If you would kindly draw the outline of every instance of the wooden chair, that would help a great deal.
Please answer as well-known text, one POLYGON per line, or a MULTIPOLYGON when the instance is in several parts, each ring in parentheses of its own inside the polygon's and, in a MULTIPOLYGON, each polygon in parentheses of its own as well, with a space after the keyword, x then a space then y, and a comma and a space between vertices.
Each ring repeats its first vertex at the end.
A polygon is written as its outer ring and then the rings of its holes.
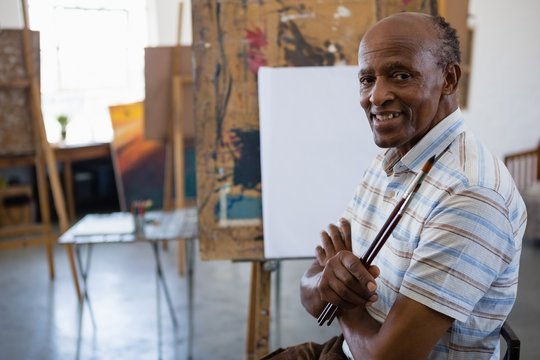
POLYGON ((518 360, 520 355, 520 340, 515 333, 508 323, 509 322, 505 322, 501 329, 501 336, 504 340, 506 344, 506 350, 502 360, 518 360))
POLYGON ((504 159, 505 163, 511 174, 522 196, 528 211, 528 216, 527 225, 523 239, 528 241, 535 246, 540 246, 540 142, 537 148, 508 155, 504 159))
POLYGON ((519 190, 524 191, 533 184, 538 181, 540 181, 540 142, 537 148, 511 154, 504 157, 504 162, 511 174, 519 190))

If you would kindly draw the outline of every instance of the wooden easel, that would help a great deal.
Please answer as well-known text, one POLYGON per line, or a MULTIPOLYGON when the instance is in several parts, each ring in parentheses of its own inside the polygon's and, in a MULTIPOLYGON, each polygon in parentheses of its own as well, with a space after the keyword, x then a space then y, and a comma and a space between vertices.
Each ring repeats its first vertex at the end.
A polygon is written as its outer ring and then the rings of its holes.
MULTIPOLYGON (((186 205, 184 185, 185 187, 184 170, 185 163, 184 156, 184 139, 182 118, 183 110, 183 86, 192 84, 192 79, 178 75, 174 75, 172 79, 172 102, 173 106, 172 117, 170 120, 171 136, 167 141, 166 150, 164 197, 164 209, 168 210, 184 208, 186 205)), ((186 247, 185 239, 179 239, 178 254, 178 269, 181 276, 185 275, 186 252, 185 245, 186 247)), ((180 48, 173 50, 173 63, 174 61, 174 55, 180 48)))
MULTIPOLYGON (((165 147, 165 164, 163 190, 163 209, 168 210, 183 208, 191 205, 186 201, 185 192, 185 178, 184 143, 193 137, 192 125, 186 125, 188 120, 192 120, 192 116, 188 113, 191 109, 188 104, 187 99, 191 92, 190 88, 192 84, 191 69, 191 53, 189 47, 177 45, 173 47, 162 46, 145 49, 145 67, 146 95, 144 108, 146 125, 144 138, 162 142, 165 147)), ((185 271, 185 243, 180 239, 178 252, 179 266, 179 272, 182 276, 185 271)), ((165 242, 162 247, 167 247, 165 242)))
MULTIPOLYGON (((363 14, 359 16, 335 17, 335 10, 343 4, 338 0, 305 0, 293 5, 276 0, 260 2, 210 1, 193 3, 193 49, 197 72, 195 80, 195 113, 197 133, 197 156, 202 160, 197 167, 197 186, 200 254, 204 260, 221 259, 242 260, 261 259, 252 265, 251 290, 246 353, 248 357, 256 357, 268 350, 268 308, 270 289, 269 272, 264 269, 262 228, 257 226, 225 227, 220 224, 216 211, 220 203, 220 190, 224 183, 222 169, 230 169, 236 165, 248 169, 256 164, 236 163, 228 148, 225 134, 256 130, 259 126, 257 96, 251 96, 257 90, 257 78, 253 73, 261 63, 267 66, 284 66, 329 65, 328 60, 354 64, 359 40, 368 27, 378 17, 403 10, 403 2, 398 0, 348 2, 345 7, 353 14, 363 14), (331 52, 324 57, 299 55, 308 53, 318 54, 331 52), (331 24, 334 30, 331 35, 322 23, 331 24), (339 45, 337 53, 330 49, 328 43, 339 45)), ((416 11, 429 11, 435 9, 437 0, 412 3, 408 8, 417 6, 416 11)))
MULTIPOLYGON (((2 84, 2 87, 9 88, 27 89, 30 105, 31 122, 34 130, 34 165, 36 169, 39 202, 41 215, 41 224, 31 224, 13 229, 7 229, 0 234, 8 237, 29 234, 42 233, 43 239, 29 242, 23 241, 18 245, 46 243, 50 278, 54 278, 54 267, 53 246, 56 242, 52 231, 48 199, 47 170, 50 182, 53 199, 59 222, 59 229, 62 234, 69 228, 64 198, 61 187, 55 156, 47 140, 41 109, 41 97, 39 83, 35 69, 33 54, 31 34, 29 27, 27 0, 22 0, 22 5, 24 24, 22 35, 24 66, 26 73, 26 79, 9 84, 2 84)), ((78 297, 82 301, 75 264, 73 247, 66 247, 68 258, 78 297)), ((15 247, 18 240, 3 243, 3 248, 15 247)))
POLYGON ((246 359, 251 360, 259 359, 269 352, 270 322, 271 277, 271 269, 266 267, 267 262, 263 261, 253 261, 251 268, 251 274, 248 315, 246 343, 246 359))
MULTIPOLYGON (((185 181, 184 136, 183 123, 185 111, 184 106, 184 94, 183 87, 187 85, 192 86, 193 80, 191 76, 187 76, 176 73, 176 65, 180 60, 182 29, 183 3, 179 3, 178 26, 178 30, 177 45, 172 49, 171 72, 172 76, 171 83, 172 116, 169 120, 169 125, 170 131, 167 140, 164 192, 164 208, 168 210, 173 208, 178 209, 186 207, 185 190, 185 181)), ((185 275, 186 267, 186 246, 185 239, 179 239, 178 250, 178 269, 181 276, 185 275)))

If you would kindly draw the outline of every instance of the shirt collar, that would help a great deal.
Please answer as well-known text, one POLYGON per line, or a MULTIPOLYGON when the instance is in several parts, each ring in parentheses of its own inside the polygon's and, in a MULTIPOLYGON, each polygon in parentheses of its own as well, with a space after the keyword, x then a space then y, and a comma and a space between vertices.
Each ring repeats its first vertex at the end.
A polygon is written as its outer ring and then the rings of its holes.
POLYGON ((401 158, 396 148, 391 148, 386 151, 382 164, 384 170, 389 177, 391 174, 411 170, 416 173, 424 164, 427 160, 433 156, 438 156, 454 141, 457 136, 465 130, 463 115, 460 109, 458 108, 440 122, 433 128, 412 148, 401 158))

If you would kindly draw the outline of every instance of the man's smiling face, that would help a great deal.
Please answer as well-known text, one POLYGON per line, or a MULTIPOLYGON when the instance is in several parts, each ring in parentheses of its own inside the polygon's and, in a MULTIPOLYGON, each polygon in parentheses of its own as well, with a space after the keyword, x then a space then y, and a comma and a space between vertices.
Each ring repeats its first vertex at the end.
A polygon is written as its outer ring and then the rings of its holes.
POLYGON ((403 155, 409 150, 432 128, 444 118, 439 109, 445 78, 445 71, 439 64, 434 54, 437 40, 432 26, 427 20, 423 27, 419 22, 413 22, 405 16, 393 16, 379 23, 364 36, 359 49, 360 102, 366 114, 373 133, 375 143, 380 147, 385 148, 395 147, 403 155))

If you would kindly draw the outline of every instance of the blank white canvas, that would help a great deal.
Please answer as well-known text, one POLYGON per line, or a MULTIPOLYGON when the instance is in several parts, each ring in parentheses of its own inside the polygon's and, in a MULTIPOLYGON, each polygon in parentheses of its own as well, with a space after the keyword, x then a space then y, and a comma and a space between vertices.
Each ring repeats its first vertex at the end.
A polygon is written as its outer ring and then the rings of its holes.
POLYGON ((331 223, 336 223, 344 212, 366 168, 381 149, 374 145, 372 133, 363 110, 359 103, 357 68, 353 66, 333 67, 260 68, 258 82, 261 148, 262 194, 264 237, 264 254, 266 258, 291 258, 314 257, 316 245, 320 243, 320 232, 331 223))

